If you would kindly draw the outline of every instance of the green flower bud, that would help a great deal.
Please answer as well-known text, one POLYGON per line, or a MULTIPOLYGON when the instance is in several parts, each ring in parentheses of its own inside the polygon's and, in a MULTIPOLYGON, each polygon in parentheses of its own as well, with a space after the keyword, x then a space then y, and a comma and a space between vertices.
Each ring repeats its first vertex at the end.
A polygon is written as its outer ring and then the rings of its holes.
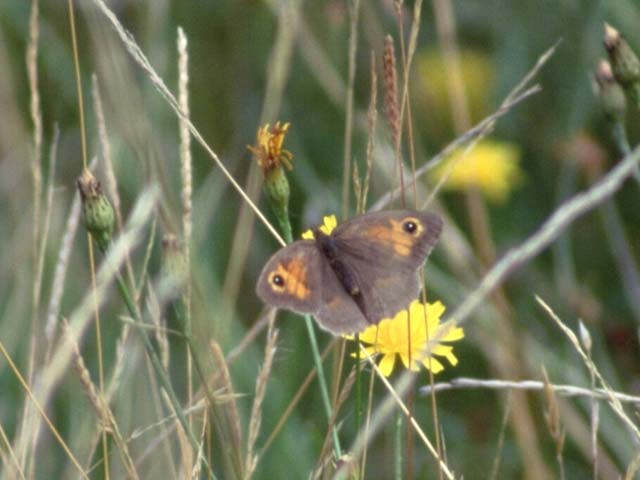
POLYGON ((278 121, 271 130, 268 124, 258 130, 256 146, 248 146, 249 150, 253 153, 264 175, 264 190, 273 211, 277 219, 286 241, 291 243, 292 237, 288 208, 290 193, 289 184, 283 166, 292 169, 291 161, 293 156, 289 151, 282 149, 284 139, 289 127, 289 123, 281 125, 278 121))
POLYGON ((95 240, 102 251, 106 250, 108 245, 111 240, 115 221, 114 209, 106 196, 102 193, 100 183, 89 170, 84 170, 82 176, 78 179, 77 184, 81 197, 83 209, 83 220, 86 228, 95 240))
POLYGON ((617 80, 625 87, 635 82, 640 81, 640 61, 627 42, 617 30, 606 23, 605 25, 604 45, 609 55, 614 74, 617 80))
POLYGON ((608 54, 613 73, 616 79, 629 95, 636 105, 640 105, 640 60, 620 33, 614 28, 605 23, 604 44, 608 54))
POLYGON ((598 91, 604 113, 611 119, 615 121, 623 122, 626 110, 626 97, 622 88, 615 78, 612 71, 611 66, 606 60, 601 60, 597 68, 595 77, 598 87, 598 91))

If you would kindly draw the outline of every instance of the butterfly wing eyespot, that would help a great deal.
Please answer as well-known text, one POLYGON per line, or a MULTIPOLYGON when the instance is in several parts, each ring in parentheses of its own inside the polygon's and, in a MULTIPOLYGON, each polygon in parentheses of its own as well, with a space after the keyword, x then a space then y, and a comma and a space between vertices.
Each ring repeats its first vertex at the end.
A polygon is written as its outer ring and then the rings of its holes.
POLYGON ((263 269, 256 287, 257 294, 265 303, 273 307, 284 308, 303 313, 314 313, 318 310, 322 292, 321 265, 322 259, 314 241, 301 240, 281 249, 272 256, 263 269))
POLYGON ((401 224, 403 231, 413 236, 417 236, 421 235, 424 230, 424 226, 420 220, 414 217, 408 217, 403 219, 401 224))
POLYGON ((275 290, 281 292, 285 290, 286 283, 284 278, 278 271, 274 271, 269 274, 268 280, 274 289, 275 290))

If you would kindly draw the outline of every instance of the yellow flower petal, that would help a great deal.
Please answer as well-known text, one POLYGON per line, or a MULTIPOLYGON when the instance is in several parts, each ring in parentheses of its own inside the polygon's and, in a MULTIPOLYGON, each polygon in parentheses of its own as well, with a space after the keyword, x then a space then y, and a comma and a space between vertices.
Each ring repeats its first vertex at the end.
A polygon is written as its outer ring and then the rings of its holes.
POLYGON ((379 335, 379 330, 378 325, 373 325, 358 333, 361 342, 369 343, 374 344, 378 343, 379 335))
MULTIPOLYGON (((320 230, 327 235, 329 235, 337 225, 337 220, 335 215, 323 216, 323 223, 320 227, 320 230)), ((314 239, 313 230, 309 229, 302 233, 302 238, 305 239, 310 240, 314 239)))
POLYGON ((427 358, 422 361, 422 363, 425 367, 426 369, 431 370, 433 374, 436 374, 444 370, 444 368, 443 364, 436 359, 432 357, 431 358, 427 358))
POLYGON ((456 341, 461 339, 464 338, 464 330, 460 327, 452 327, 454 328, 449 328, 449 331, 443 336, 442 340, 445 341, 456 341))
POLYGON ((320 228, 321 231, 327 235, 331 234, 332 231, 336 228, 337 224, 337 220, 335 215, 330 215, 328 216, 324 216, 323 219, 323 224, 320 228))
POLYGON ((392 373, 395 363, 395 354, 385 354, 382 358, 378 366, 382 374, 387 377, 392 373))
POLYGON ((359 334, 359 340, 370 345, 366 348, 383 354, 380 364, 380 368, 387 372, 391 373, 395 356, 398 355, 405 367, 417 371, 421 362, 424 366, 431 361, 431 368, 436 373, 445 369, 441 362, 433 358, 433 354, 446 357, 453 366, 457 363, 457 359, 453 353, 453 347, 439 343, 445 341, 454 341, 464 337, 464 330, 451 321, 440 325, 440 318, 445 310, 445 306, 439 301, 425 305, 418 301, 413 301, 407 310, 400 311, 393 318, 383 319, 377 326, 371 326, 359 334))

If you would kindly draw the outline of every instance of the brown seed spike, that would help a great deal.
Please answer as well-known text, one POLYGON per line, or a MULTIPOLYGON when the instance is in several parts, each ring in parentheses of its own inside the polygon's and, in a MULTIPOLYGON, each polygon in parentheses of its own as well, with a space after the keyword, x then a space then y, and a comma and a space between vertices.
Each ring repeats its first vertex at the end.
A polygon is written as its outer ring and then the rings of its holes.
POLYGON ((394 146, 399 145, 400 131, 400 122, 397 95, 397 80, 395 56, 394 43, 391 36, 387 35, 384 42, 383 59, 384 92, 385 94, 384 102, 388 125, 390 130, 394 146))

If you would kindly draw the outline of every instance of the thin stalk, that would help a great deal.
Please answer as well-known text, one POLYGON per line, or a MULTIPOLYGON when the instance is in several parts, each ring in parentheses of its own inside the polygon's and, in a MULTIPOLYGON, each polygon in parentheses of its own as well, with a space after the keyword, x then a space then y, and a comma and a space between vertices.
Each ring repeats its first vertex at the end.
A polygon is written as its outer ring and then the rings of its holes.
MULTIPOLYGON (((332 406, 323 365, 313 324, 310 315, 303 315, 311 346, 312 354, 317 373, 323 404, 328 421, 332 420, 332 406)), ((334 455, 336 459, 341 457, 342 453, 336 427, 332 427, 332 432, 334 447, 334 455)), ((293 239, 291 233, 291 228, 289 224, 289 228, 284 230, 283 234, 285 238, 286 243, 292 243, 293 239)), ((288 217, 287 220, 290 224, 288 217)))
MULTIPOLYGON (((143 341, 144 345, 153 367, 163 388, 164 388, 171 403, 175 413, 182 427, 186 433, 195 452, 199 451, 198 441, 192 431, 175 392, 171 384, 154 347, 149 339, 145 330, 139 326, 140 319, 135 305, 121 276, 118 274, 116 277, 116 282, 120 293, 130 314, 135 321, 132 325, 136 330, 143 341)), ((202 461, 207 469, 210 478, 216 478, 206 458, 202 456, 202 461)))
POLYGON ((349 211, 349 186, 351 175, 352 135, 353 125, 353 108, 354 86, 356 67, 356 58, 359 8, 360 0, 352 0, 348 2, 349 6, 350 24, 348 61, 348 82, 346 96, 345 139, 343 169, 342 202, 342 219, 344 220, 348 217, 349 211))
MULTIPOLYGON (((626 131, 623 123, 618 121, 614 121, 611 127, 612 131, 612 135, 615 142, 623 156, 628 156, 631 152, 631 148, 626 131)), ((640 168, 635 168, 637 169, 633 172, 633 176, 636 182, 640 185, 640 168)))
POLYGON ((395 430, 394 441, 394 480, 402 480, 403 478, 402 472, 403 468, 403 461, 402 463, 403 455, 402 445, 403 427, 403 415, 399 409, 396 414, 395 430))

